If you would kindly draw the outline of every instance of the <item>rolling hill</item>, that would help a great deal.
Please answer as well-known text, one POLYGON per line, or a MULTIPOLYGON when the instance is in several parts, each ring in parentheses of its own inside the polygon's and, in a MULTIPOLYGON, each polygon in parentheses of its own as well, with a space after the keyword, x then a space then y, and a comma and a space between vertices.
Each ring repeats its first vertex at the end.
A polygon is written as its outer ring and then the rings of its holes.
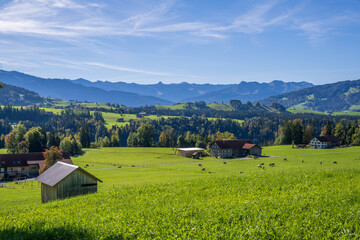
POLYGON ((260 102, 268 105, 274 102, 279 103, 283 105, 288 108, 301 109, 306 109, 318 111, 329 111, 360 110, 360 80, 356 80, 352 81, 348 80, 335 83, 322 85, 313 87, 275 96, 270 97, 262 100, 260 102))
POLYGON ((13 105, 22 106, 26 106, 35 104, 40 105, 44 105, 53 103, 51 99, 44 98, 39 95, 39 94, 32 91, 26 90, 26 89, 10 85, 5 84, 3 88, 1 89, 0 90, 0 105, 4 105, 12 103, 13 105))

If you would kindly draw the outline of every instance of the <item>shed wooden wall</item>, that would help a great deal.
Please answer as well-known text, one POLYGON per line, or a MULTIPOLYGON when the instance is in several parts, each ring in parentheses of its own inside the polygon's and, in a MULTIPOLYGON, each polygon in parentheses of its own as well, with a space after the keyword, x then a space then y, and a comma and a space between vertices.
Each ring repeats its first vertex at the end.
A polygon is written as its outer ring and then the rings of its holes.
POLYGON ((42 203, 55 200, 89 193, 93 193, 97 192, 97 180, 91 177, 80 170, 76 170, 65 178, 59 183, 53 187, 43 184, 41 189, 42 191, 42 203), (91 184, 89 187, 85 185, 91 184))
POLYGON ((255 146, 253 147, 249 150, 249 153, 250 155, 261 156, 262 151, 261 147, 255 146))
POLYGON ((47 185, 43 183, 41 183, 41 197, 42 203, 47 203, 45 202, 56 200, 57 198, 56 186, 52 187, 47 185))
POLYGON ((80 170, 76 170, 60 182, 57 186, 57 197, 61 199, 61 198, 65 198, 82 194, 97 192, 97 186, 97 181, 86 174, 80 170), (85 184, 96 184, 96 185, 90 186, 82 186, 85 184))
POLYGON ((198 152, 198 150, 189 151, 179 150, 178 151, 178 156, 187 157, 192 157, 192 154, 196 152, 198 152))

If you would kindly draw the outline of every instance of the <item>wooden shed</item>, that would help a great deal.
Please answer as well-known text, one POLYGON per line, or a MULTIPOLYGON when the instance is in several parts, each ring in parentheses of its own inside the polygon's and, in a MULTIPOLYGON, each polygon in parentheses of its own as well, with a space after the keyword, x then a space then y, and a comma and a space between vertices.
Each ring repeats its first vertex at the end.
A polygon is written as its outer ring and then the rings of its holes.
POLYGON ((202 148, 198 148, 195 147, 191 148, 180 148, 176 149, 178 150, 178 156, 187 157, 191 157, 189 158, 193 157, 194 152, 195 153, 199 153, 204 152, 205 149, 202 148))
POLYGON ((41 195, 42 203, 46 203, 46 202, 84 194, 97 192, 97 181, 102 182, 102 181, 83 169, 78 166, 73 165, 65 163, 59 161, 48 169, 35 179, 41 183, 41 195))

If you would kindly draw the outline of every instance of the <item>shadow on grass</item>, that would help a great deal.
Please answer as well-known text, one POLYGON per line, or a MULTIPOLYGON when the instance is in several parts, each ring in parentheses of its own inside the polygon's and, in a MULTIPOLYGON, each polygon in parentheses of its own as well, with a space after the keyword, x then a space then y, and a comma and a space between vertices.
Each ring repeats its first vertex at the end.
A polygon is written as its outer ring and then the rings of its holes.
POLYGON ((87 152, 84 151, 81 151, 81 153, 78 153, 71 156, 72 157, 78 157, 83 155, 87 152))
POLYGON ((93 236, 84 229, 78 229, 70 227, 54 227, 56 228, 46 229, 31 228, 25 229, 9 229, 0 231, 0 239, 4 239, 11 240, 20 239, 24 240, 41 239, 43 240, 48 239, 95 239, 95 236, 93 236))
MULTIPOLYGON (((64 226, 47 229, 43 229, 36 227, 31 228, 31 226, 24 229, 17 229, 11 228, 13 229, 0 230, 0 239, 13 240, 35 240, 33 239, 45 240, 62 239, 60 240, 81 239, 91 240, 94 239, 107 239, 122 240, 126 238, 121 234, 117 235, 103 236, 97 236, 92 234, 87 230, 83 228, 69 227, 64 227, 64 226)), ((42 223, 35 223, 32 225, 38 225, 42 226, 42 223)))

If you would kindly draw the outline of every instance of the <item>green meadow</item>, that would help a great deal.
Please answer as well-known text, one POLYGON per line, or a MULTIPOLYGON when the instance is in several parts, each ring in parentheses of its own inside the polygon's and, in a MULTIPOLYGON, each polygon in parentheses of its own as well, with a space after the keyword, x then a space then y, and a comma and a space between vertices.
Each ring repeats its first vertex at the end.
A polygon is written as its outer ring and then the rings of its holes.
POLYGON ((0 189, 0 239, 243 239, 347 239, 360 237, 360 147, 339 148, 322 150, 310 149, 293 149, 289 146, 263 147, 263 154, 268 157, 256 159, 216 159, 208 157, 197 160, 176 156, 172 148, 113 148, 85 149, 85 154, 72 158, 75 164, 81 166, 104 181, 100 184, 98 193, 61 200, 45 204, 40 204, 40 190, 38 182, 12 183, 0 189), (263 162, 265 169, 257 167, 263 162), (275 163, 275 167, 270 167, 269 163, 275 163))

